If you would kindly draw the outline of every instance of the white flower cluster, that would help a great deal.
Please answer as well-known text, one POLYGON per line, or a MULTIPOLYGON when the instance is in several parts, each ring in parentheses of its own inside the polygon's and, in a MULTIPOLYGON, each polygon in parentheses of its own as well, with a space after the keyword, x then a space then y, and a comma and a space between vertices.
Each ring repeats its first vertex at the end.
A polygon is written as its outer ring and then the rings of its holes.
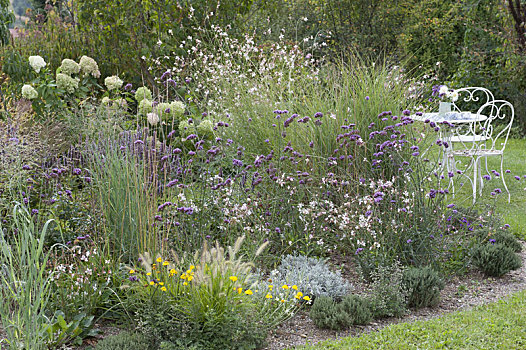
POLYGON ((82 56, 79 62, 80 68, 84 75, 91 75, 95 78, 99 78, 101 74, 97 63, 93 58, 86 56, 82 56))
POLYGON ((39 73, 41 69, 45 67, 46 65, 46 63, 42 57, 37 55, 38 56, 30 56, 29 58, 29 62, 31 66, 35 71, 35 72, 39 73))
POLYGON ((144 87, 139 87, 136 91, 135 95, 135 99, 140 103, 144 99, 152 101, 152 93, 148 88, 143 86, 144 87))
POLYGON ((121 88, 123 84, 123 82, 119 77, 114 75, 115 76, 106 77, 105 80, 105 84, 109 91, 110 90, 117 90, 121 88))
POLYGON ((61 73, 69 75, 76 74, 80 73, 80 65, 73 60, 69 59, 64 59, 61 64, 60 69, 61 73))
POLYGON ((74 93, 76 89, 78 89, 79 78, 73 78, 70 76, 66 74, 60 73, 58 73, 56 77, 56 83, 58 88, 64 90, 69 93, 74 93))
POLYGON ((135 98, 138 103, 138 115, 146 116, 149 123, 154 126, 158 124, 162 120, 168 121, 171 118, 180 119, 184 114, 186 107, 184 103, 180 101, 174 101, 169 103, 165 102, 154 104, 151 90, 144 86, 137 88, 135 94, 135 98))
POLYGON ((148 113, 147 115, 147 119, 149 123, 153 126, 157 125, 160 121, 160 119, 157 113, 148 113))
POLYGON ((25 84, 27 85, 23 85, 22 90, 22 94, 23 98, 30 100, 34 99, 38 97, 38 93, 31 85, 25 84))

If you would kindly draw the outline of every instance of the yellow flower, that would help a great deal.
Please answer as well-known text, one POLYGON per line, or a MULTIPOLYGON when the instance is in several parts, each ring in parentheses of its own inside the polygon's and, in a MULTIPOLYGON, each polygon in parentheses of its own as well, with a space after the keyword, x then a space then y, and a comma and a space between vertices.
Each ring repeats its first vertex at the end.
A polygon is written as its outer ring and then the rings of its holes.
POLYGON ((147 276, 150 276, 151 274, 151 272, 146 273, 147 276))
POLYGON ((189 275, 187 279, 189 280, 187 281, 192 281, 194 277, 192 276, 194 275, 190 275, 190 277, 189 275))
POLYGON ((166 266, 170 263, 168 261, 164 261, 163 264, 163 266, 166 266))
POLYGON ((187 275, 185 274, 183 274, 179 277, 184 280, 187 278, 187 275))
POLYGON ((305 296, 304 295, 303 300, 308 301, 310 301, 311 300, 309 296, 305 296))
POLYGON ((163 287, 162 286, 161 291, 166 292, 167 290, 167 288, 166 287, 163 287))
POLYGON ((242 288, 239 287, 237 290, 239 295, 240 294, 242 293, 242 288))
POLYGON ((286 290, 289 289, 289 286, 285 284, 285 285, 282 286, 282 288, 286 290))
POLYGON ((151 282, 148 284, 153 285, 156 283, 154 281, 149 281, 151 282))
POLYGON ((284 303, 286 301, 283 299, 281 299, 281 302, 284 303))
POLYGON ((273 285, 269 285, 268 287, 272 292, 273 286, 273 285))
POLYGON ((164 282, 159 282, 159 285, 163 286, 164 284, 164 282))
POLYGON ((229 279, 233 282, 235 282, 239 279, 235 276, 230 276, 229 279))
POLYGON ((190 270, 192 270, 196 268, 194 267, 196 266, 192 265, 190 266, 190 270))
POLYGON ((159 257, 155 260, 160 263, 161 261, 162 263, 162 258, 160 257, 159 257))
POLYGON ((135 273, 135 270, 131 269, 132 270, 129 270, 130 275, 131 274, 135 273))
POLYGON ((272 296, 269 292, 265 297, 267 299, 273 298, 272 297, 272 296))
POLYGON ((172 269, 169 271, 171 277, 172 276, 177 274, 177 271, 174 269, 172 269))
POLYGON ((247 295, 252 295, 253 293, 250 289, 248 290, 246 290, 245 293, 247 295))
POLYGON ((186 282, 184 282, 183 285, 187 286, 189 284, 186 282))
POLYGON ((296 299, 300 299, 303 295, 303 293, 302 292, 298 292, 295 296, 296 299))
POLYGON ((293 285, 292 288, 292 289, 297 290, 298 289, 297 285, 293 285))

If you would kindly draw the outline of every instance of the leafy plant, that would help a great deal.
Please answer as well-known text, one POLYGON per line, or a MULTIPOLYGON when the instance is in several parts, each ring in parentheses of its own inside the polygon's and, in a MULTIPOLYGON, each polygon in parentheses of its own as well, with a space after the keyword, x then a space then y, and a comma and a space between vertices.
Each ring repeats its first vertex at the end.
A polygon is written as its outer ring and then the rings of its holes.
POLYGON ((352 324, 361 325, 367 324, 371 321, 373 317, 371 307, 371 302, 367 298, 352 294, 345 296, 338 306, 341 310, 348 314, 352 319, 352 324))
POLYGON ((335 330, 343 329, 348 327, 352 324, 353 320, 352 316, 343 308, 339 304, 335 302, 333 298, 328 296, 322 296, 315 299, 310 311, 309 316, 317 327, 335 330))
POLYGON ((58 309, 49 323, 43 324, 42 337, 48 347, 57 348, 67 344, 80 345, 82 344, 84 338, 95 336, 100 332, 97 330, 92 328, 94 316, 88 316, 84 313, 76 315, 70 323, 66 322, 64 313, 58 309))
POLYGON ((403 276, 403 284, 408 292, 407 303, 409 307, 421 308, 422 307, 435 306, 439 303, 440 297, 440 291, 444 288, 445 284, 439 276, 437 272, 430 267, 416 268, 418 267, 412 267, 405 270, 403 276))
POLYGON ((134 333, 125 331, 113 336, 109 336, 98 342, 94 349, 95 350, 133 350, 138 349, 149 350, 153 350, 154 348, 151 343, 146 336, 140 333, 134 333))
POLYGON ((496 232, 487 236, 486 244, 499 243, 509 248, 513 251, 517 253, 521 252, 522 246, 514 234, 506 230, 500 229, 501 230, 496 230, 496 232))
POLYGON ((497 277, 502 276, 512 270, 517 269, 522 266, 521 259, 512 249, 501 243, 497 243, 493 244, 478 245, 474 248, 473 257, 473 265, 479 269, 487 275, 497 277))
POLYGON ((286 255, 282 260, 280 265, 271 277, 275 284, 296 284, 301 291, 313 297, 328 296, 336 299, 340 299, 347 294, 351 287, 349 283, 343 279, 339 271, 335 272, 331 271, 325 260, 301 255, 296 256, 290 255, 286 255))
POLYGON ((42 325, 46 322, 45 312, 50 296, 51 277, 54 269, 50 269, 48 263, 50 252, 43 251, 49 221, 43 226, 42 230, 38 232, 31 215, 24 206, 16 204, 12 211, 13 225, 6 228, 0 220, 0 257, 2 262, 2 270, 0 274, 1 291, 0 306, 0 316, 3 328, 6 333, 6 337, 9 349, 31 348, 36 350, 45 349, 41 336, 42 325))
POLYGON ((10 34, 9 27, 10 23, 13 23, 15 19, 14 15, 9 9, 9 4, 10 4, 9 0, 1 0, 0 3, 0 46, 5 45, 9 42, 10 34))
POLYGON ((396 261, 392 266, 381 266, 371 274, 372 280, 370 287, 372 291, 372 305, 373 313, 375 318, 390 317, 400 317, 406 313, 407 297, 408 293, 403 283, 403 267, 396 261))

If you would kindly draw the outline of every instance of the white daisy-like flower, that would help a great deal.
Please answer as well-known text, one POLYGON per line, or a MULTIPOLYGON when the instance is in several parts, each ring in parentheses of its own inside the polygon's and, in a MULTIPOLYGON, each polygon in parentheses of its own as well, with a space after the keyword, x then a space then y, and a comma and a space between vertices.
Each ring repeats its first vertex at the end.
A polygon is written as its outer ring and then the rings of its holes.
POLYGON ((448 93, 449 89, 446 85, 442 85, 439 90, 439 95, 444 95, 448 93))
POLYGON ((454 90, 455 91, 452 91, 448 97, 454 102, 458 101, 459 95, 458 91, 454 90))

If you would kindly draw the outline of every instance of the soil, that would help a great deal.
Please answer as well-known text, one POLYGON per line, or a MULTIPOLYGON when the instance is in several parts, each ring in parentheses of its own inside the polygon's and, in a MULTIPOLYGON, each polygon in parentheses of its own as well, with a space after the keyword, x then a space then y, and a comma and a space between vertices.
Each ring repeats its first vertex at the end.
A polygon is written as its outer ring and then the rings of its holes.
MULTIPOLYGON (((279 350, 307 344, 315 344, 325 340, 351 336, 355 336, 379 330, 391 324, 432 319, 454 311, 470 309, 476 306, 493 302, 519 291, 526 290, 526 243, 522 242, 523 248, 520 254, 523 267, 516 271, 512 271, 500 278, 489 278, 476 271, 471 272, 461 277, 455 277, 446 282, 446 286, 441 292, 441 300, 438 306, 431 308, 425 308, 417 310, 410 310, 404 317, 375 320, 366 326, 356 326, 344 331, 323 330, 316 327, 305 312, 301 312, 272 332, 268 339, 268 345, 264 350, 279 350)), ((355 290, 358 294, 364 291, 366 287, 363 283, 356 284, 356 276, 345 276, 354 282, 355 290)))

